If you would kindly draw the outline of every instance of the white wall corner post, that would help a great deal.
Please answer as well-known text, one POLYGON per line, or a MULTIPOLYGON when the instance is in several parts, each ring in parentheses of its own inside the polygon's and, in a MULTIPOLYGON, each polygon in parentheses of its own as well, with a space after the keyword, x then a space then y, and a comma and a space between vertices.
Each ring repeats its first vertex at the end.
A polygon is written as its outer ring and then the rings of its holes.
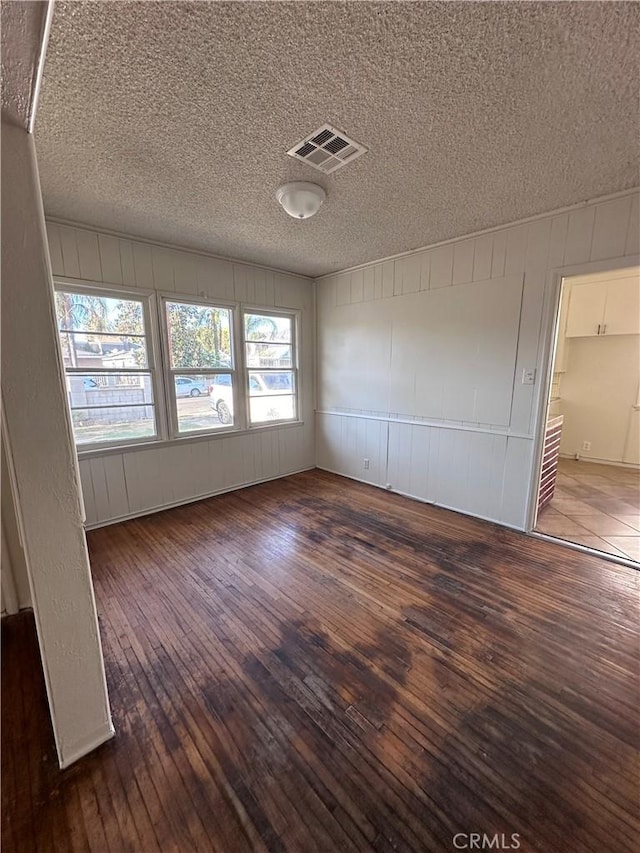
POLYGON ((66 403, 54 314, 51 271, 33 137, 25 129, 2 121, 2 395, 6 429, 10 445, 29 580, 55 740, 61 767, 65 767, 114 735, 83 523, 71 427, 66 403))

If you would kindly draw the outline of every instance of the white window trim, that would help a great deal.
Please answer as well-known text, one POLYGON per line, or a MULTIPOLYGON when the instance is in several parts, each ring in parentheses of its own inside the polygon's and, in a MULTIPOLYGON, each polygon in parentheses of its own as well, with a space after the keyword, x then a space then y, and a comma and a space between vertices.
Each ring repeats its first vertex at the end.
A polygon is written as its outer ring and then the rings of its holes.
MULTIPOLYGON (((78 455, 105 450, 151 445, 167 440, 166 404, 161 376, 163 370, 155 319, 156 313, 155 305, 156 301, 155 291, 117 286, 106 286, 102 284, 93 284, 55 277, 54 282, 54 294, 58 292, 69 292, 106 298, 131 300, 140 302, 143 316, 148 363, 146 368, 102 368, 92 371, 97 374, 110 373, 142 373, 150 375, 153 395, 153 406, 155 417, 156 435, 125 440, 119 439, 110 441, 79 443, 74 441, 78 455)), ((91 373, 89 368, 67 368, 62 360, 61 351, 61 364, 66 385, 66 376, 75 373, 91 373)), ((57 314, 54 302, 53 313, 58 344, 60 346, 60 332, 58 326, 57 314)))
POLYGON ((252 305, 242 304, 240 313, 241 317, 241 353, 243 376, 245 391, 245 416, 248 430, 253 430, 262 428, 266 426, 281 426, 300 422, 300 368, 299 343, 300 311, 294 309, 290 310, 275 308, 267 306, 259 307, 252 305), (246 314, 262 315, 272 317, 281 317, 291 320, 291 341, 292 363, 291 368, 249 368, 246 363, 246 351, 245 324, 244 320, 246 314), (252 372, 258 373, 265 372, 289 372, 293 373, 294 395, 294 417, 290 418, 260 422, 252 424, 250 416, 249 374, 252 372))
MULTIPOLYGON (((114 298, 132 299, 142 303, 148 350, 148 368, 125 369, 120 372, 138 372, 151 374, 156 420, 156 436, 137 439, 75 444, 76 453, 80 459, 186 443, 279 429, 303 426, 300 407, 302 375, 301 358, 301 309, 289 309, 266 305, 258 305, 222 299, 202 298, 181 293, 87 281, 54 276, 54 291, 67 291, 114 298), (292 320, 292 339, 293 367, 281 369, 294 374, 295 418, 251 424, 249 416, 248 370, 261 371, 256 368, 247 368, 244 332, 244 315, 252 313, 284 317, 292 320), (210 369, 188 368, 175 371, 170 366, 165 301, 230 309, 232 317, 232 350, 235 367, 210 369), (178 433, 176 398, 169 385, 174 371, 182 375, 197 374, 231 373, 235 375, 234 389, 234 424, 224 427, 178 433)), ((58 343, 60 347, 57 317, 54 304, 53 315, 58 343)), ((60 363, 65 379, 67 372, 61 357, 60 363)), ((95 373, 111 372, 106 368, 95 373)), ((75 372, 88 372, 78 368, 75 372)))
POLYGON ((182 441, 187 438, 204 437, 233 433, 245 428, 245 424, 235 414, 239 409, 239 369, 237 361, 237 317, 239 312, 237 303, 230 303, 224 300, 215 300, 188 296, 165 292, 160 292, 158 302, 158 319, 163 359, 163 372, 169 429, 169 441, 182 441), (189 305, 200 305, 204 307, 219 308, 231 311, 231 337, 232 368, 171 368, 169 338, 166 302, 189 305), (234 424, 201 430, 179 431, 177 407, 177 398, 175 391, 174 377, 178 375, 213 375, 216 374, 231 374, 234 404, 234 424))

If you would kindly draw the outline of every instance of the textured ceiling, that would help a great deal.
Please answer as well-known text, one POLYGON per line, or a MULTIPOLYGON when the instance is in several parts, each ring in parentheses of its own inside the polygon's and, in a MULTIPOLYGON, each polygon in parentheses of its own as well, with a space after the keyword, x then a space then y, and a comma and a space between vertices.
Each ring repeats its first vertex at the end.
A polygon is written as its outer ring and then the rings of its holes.
POLYGON ((26 2, 22 0, 5 0, 0 4, 1 14, 1 36, 2 118, 25 129, 29 129, 30 120, 34 104, 34 93, 42 47, 42 40, 47 12, 47 2, 26 2))
POLYGON ((57 2, 35 131, 46 211, 50 215, 313 275, 332 271, 637 185, 639 33, 640 5, 633 3, 325 3, 57 2), (370 148, 368 153, 329 178, 284 154, 293 144, 326 121, 370 148), (318 181, 329 195, 317 217, 301 223, 288 218, 273 198, 277 185, 289 179, 318 181))

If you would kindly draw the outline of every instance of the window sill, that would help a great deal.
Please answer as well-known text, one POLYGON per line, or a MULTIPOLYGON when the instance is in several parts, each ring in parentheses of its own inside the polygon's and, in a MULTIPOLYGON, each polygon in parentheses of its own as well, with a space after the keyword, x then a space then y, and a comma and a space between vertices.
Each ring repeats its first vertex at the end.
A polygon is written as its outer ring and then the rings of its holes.
POLYGON ((304 426, 304 419, 295 421, 288 421, 251 427, 246 429, 234 429, 194 435, 187 435, 174 438, 138 442, 138 443, 81 450, 76 449, 79 460, 89 459, 116 454, 128 453, 157 448, 162 448, 198 442, 253 434, 261 432, 299 427, 304 426))

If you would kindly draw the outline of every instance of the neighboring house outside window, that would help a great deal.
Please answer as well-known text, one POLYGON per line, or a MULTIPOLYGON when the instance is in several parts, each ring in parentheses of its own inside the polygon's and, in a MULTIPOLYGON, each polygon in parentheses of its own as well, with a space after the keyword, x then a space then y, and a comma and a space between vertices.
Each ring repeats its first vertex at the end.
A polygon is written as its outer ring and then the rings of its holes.
POLYGON ((58 282, 55 297, 57 322, 73 429, 79 452, 261 427, 298 420, 297 321, 294 313, 243 308, 236 304, 219 305, 209 301, 163 295, 156 304, 155 295, 58 282))
POLYGON ((148 334, 149 318, 148 306, 144 299, 85 290, 60 289, 56 293, 56 312, 63 362, 65 368, 67 394, 77 447, 122 445, 158 438, 158 422, 154 389, 156 365, 148 334))

